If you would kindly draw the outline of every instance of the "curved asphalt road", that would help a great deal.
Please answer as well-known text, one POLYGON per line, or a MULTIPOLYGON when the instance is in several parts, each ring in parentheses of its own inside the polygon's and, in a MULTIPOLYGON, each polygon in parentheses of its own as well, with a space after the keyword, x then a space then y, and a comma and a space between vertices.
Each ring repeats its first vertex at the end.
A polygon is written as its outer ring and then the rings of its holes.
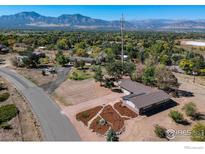
POLYGON ((40 123, 43 133, 45 142, 46 141, 79 141, 81 140, 78 134, 70 121, 63 115, 58 107, 55 103, 42 89, 38 87, 34 84, 20 75, 6 68, 0 68, 0 75, 4 77, 13 83, 20 92, 21 92, 31 105, 32 109, 38 118, 38 120, 40 123))

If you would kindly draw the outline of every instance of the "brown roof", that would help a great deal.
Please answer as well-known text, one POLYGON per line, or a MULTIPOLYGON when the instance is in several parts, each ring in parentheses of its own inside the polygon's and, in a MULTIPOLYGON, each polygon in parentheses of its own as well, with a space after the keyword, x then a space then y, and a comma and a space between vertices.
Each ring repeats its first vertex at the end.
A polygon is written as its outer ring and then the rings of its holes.
POLYGON ((138 94, 136 95, 142 94, 146 94, 151 92, 155 89, 148 86, 146 86, 140 83, 133 81, 129 79, 122 79, 120 83, 120 87, 134 94, 138 94))
POLYGON ((133 102, 138 109, 146 107, 150 105, 152 105, 160 102, 166 100, 170 99, 169 95, 163 91, 162 90, 158 90, 158 91, 143 95, 141 95, 134 97, 130 98, 129 101, 133 102))

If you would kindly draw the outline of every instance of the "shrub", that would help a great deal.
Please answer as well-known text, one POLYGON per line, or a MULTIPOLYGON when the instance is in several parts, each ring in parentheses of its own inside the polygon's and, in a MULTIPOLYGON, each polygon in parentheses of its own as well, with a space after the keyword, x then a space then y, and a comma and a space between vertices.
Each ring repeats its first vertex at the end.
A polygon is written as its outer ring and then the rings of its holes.
POLYGON ((158 125, 155 125, 155 130, 154 131, 156 135, 160 138, 166 138, 166 128, 163 127, 158 125))
POLYGON ((1 124, 0 123, 0 128, 6 129, 7 130, 12 129, 12 126, 6 122, 5 122, 1 124))
POLYGON ((119 138, 114 130, 110 129, 107 134, 107 141, 119 141, 119 138))
POLYGON ((10 105, 5 105, 0 107, 0 124, 4 122, 6 122, 10 120, 18 114, 18 111, 17 107, 13 104, 8 104, 10 105))
POLYGON ((147 85, 154 85, 155 83, 155 67, 147 67, 147 69, 146 67, 142 76, 142 82, 147 85))
POLYGON ((197 109, 195 104, 191 102, 189 103, 184 105, 182 109, 184 110, 187 116, 192 116, 192 117, 196 115, 196 113, 197 109))
POLYGON ((169 116, 177 123, 182 123, 184 121, 183 114, 177 111, 173 110, 174 111, 170 111, 169 116))
POLYGON ((3 92, 5 93, 0 94, 0 102, 2 102, 6 100, 10 97, 10 94, 7 92, 3 92))
POLYGON ((191 140, 194 141, 205 141, 205 125, 204 125, 200 123, 196 124, 193 128, 191 132, 191 140))
POLYGON ((86 119, 87 118, 90 116, 88 112, 83 112, 82 115, 82 117, 86 119))

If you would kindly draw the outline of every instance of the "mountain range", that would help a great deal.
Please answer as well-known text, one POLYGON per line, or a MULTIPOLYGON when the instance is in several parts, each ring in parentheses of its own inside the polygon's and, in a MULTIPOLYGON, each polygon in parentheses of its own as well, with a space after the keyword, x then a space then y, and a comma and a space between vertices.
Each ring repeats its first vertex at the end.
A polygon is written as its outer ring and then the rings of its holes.
MULTIPOLYGON (((7 29, 28 29, 36 29, 40 28, 49 29, 49 28, 56 29, 74 29, 95 30, 119 30, 121 24, 120 20, 108 21, 106 20, 96 19, 78 14, 64 14, 60 16, 56 17, 50 17, 41 15, 35 12, 22 12, 12 15, 6 15, 0 16, 0 28, 7 29)), ((124 22, 124 26, 126 30, 195 30, 205 30, 205 20, 182 20, 160 19, 150 19, 148 20, 138 20, 126 21, 124 22)))

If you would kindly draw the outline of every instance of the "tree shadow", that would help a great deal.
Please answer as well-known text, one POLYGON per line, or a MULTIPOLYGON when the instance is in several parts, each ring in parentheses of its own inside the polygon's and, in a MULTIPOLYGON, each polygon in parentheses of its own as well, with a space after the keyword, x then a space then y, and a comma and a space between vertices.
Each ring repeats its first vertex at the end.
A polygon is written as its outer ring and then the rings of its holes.
POLYGON ((120 88, 116 87, 114 87, 110 90, 113 92, 119 93, 123 93, 123 92, 120 88))
POLYGON ((193 93, 188 91, 182 90, 177 90, 177 96, 180 97, 193 97, 195 95, 193 93))
POLYGON ((166 102, 155 106, 143 112, 142 114, 148 116, 148 117, 161 112, 176 106, 179 104, 171 99, 170 100, 166 102))
POLYGON ((191 122, 190 122, 186 119, 183 120, 177 123, 180 124, 185 125, 186 126, 191 124, 191 122))
POLYGON ((205 114, 198 112, 199 113, 195 113, 195 115, 193 115, 191 119, 194 121, 201 120, 205 120, 205 114))

